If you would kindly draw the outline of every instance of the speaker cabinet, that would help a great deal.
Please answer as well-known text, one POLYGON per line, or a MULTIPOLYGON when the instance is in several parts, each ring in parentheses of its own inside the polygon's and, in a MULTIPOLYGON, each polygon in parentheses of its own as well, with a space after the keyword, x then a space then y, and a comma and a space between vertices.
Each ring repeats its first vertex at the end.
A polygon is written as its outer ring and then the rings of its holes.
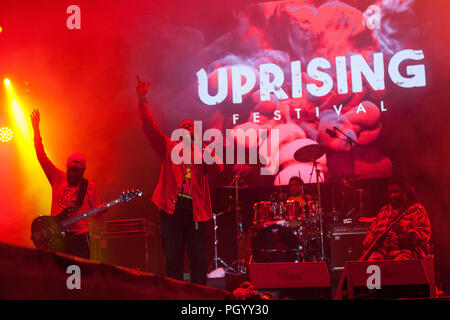
POLYGON ((329 238, 330 248, 330 267, 332 271, 342 271, 346 261, 358 260, 363 253, 363 249, 362 244, 365 237, 368 225, 360 225, 358 226, 334 226, 331 230, 329 238))
POLYGON ((330 279, 327 264, 324 262, 288 262, 286 263, 253 263, 249 264, 249 269, 250 281, 257 290, 264 291, 271 291, 277 299, 288 298, 302 300, 314 300, 331 299, 331 294, 330 279))
POLYGON ((103 227, 95 229, 91 234, 91 257, 96 261, 109 264, 121 266, 146 272, 150 271, 149 265, 150 253, 150 242, 155 232, 155 227, 153 223, 145 219, 122 219, 120 220, 112 220, 104 221, 103 227))
POLYGON ((347 261, 341 277, 338 289, 335 298, 340 300, 345 299, 391 299, 424 298, 436 298, 436 292, 434 266, 434 260, 432 256, 425 259, 392 261, 385 260, 369 261, 347 261), (378 282, 378 287, 373 286, 378 282))

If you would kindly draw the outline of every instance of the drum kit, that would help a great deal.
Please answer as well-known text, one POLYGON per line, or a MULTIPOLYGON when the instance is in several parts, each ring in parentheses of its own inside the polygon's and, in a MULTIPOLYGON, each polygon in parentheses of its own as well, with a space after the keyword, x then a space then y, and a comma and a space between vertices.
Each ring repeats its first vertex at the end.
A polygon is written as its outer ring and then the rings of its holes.
MULTIPOLYGON (((312 162, 317 179, 317 198, 310 197, 303 201, 286 198, 282 193, 272 194, 269 201, 261 201, 253 204, 253 217, 250 229, 251 236, 251 255, 246 257, 240 249, 237 263, 233 263, 234 269, 225 264, 217 254, 217 240, 215 236, 215 265, 217 269, 219 263, 227 267, 227 269, 239 273, 245 273, 248 263, 279 262, 325 261, 323 217, 320 188, 320 171, 317 165, 317 160, 325 154, 325 149, 317 144, 304 146, 295 152, 294 157, 299 162, 312 162)), ((237 216, 237 239, 238 248, 243 248, 241 241, 243 237, 242 221, 239 212, 239 192, 243 187, 239 185, 240 179, 237 175, 229 186, 223 187, 235 190, 235 208, 237 216)), ((213 230, 218 230, 215 222, 213 230)), ((216 214, 213 219, 216 223, 216 214)))
POLYGON ((257 262, 289 262, 312 261, 320 259, 320 252, 314 252, 310 249, 318 250, 317 241, 320 241, 321 219, 321 215, 320 206, 317 200, 310 200, 305 203, 294 200, 288 200, 276 202, 262 201, 254 204, 254 216, 252 228, 249 230, 253 233, 252 252, 252 261, 257 262), (312 246, 313 242, 317 245, 312 246))

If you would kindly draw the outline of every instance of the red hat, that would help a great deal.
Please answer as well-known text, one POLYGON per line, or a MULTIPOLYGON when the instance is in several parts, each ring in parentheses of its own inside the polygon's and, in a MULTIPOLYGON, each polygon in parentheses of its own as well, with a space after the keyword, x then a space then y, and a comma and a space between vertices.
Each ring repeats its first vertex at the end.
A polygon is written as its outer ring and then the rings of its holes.
POLYGON ((68 157, 66 165, 68 167, 73 167, 86 169, 86 160, 84 157, 84 156, 77 152, 74 153, 68 157))

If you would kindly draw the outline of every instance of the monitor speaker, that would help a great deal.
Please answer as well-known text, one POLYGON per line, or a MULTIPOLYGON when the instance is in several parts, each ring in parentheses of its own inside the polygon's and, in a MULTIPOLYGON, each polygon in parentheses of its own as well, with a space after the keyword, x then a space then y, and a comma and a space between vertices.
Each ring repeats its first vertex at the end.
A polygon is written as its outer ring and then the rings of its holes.
POLYGON ((347 261, 339 283, 335 298, 340 300, 343 299, 397 299, 420 298, 436 298, 436 292, 434 266, 434 262, 433 257, 428 257, 424 259, 392 261, 393 260, 361 261, 347 261))
POLYGON ((250 281, 255 288, 261 291, 271 291, 277 299, 285 299, 287 298, 301 300, 314 300, 331 299, 331 294, 330 279, 327 264, 324 262, 288 262, 284 263, 253 263, 249 264, 249 269, 250 281))

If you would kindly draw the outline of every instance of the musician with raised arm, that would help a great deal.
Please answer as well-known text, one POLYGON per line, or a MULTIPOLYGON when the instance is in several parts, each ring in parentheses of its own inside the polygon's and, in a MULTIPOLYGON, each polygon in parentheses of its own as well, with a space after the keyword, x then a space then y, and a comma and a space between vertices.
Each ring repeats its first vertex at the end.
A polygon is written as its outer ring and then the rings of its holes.
MULTIPOLYGON (((159 180, 151 199, 160 211, 160 219, 162 246, 166 261, 166 276, 183 281, 184 250, 186 246, 191 269, 191 282, 199 284, 206 284, 207 265, 206 254, 206 224, 212 217, 212 212, 208 179, 208 174, 221 172, 223 168, 223 163, 221 159, 215 159, 213 164, 207 165, 203 160, 200 165, 193 162, 175 164, 172 158, 172 149, 180 142, 172 140, 162 132, 155 120, 146 100, 149 82, 142 82, 138 76, 137 93, 139 100, 138 106, 144 133, 159 158, 161 165, 159 180)), ((196 146, 193 142, 194 124, 191 120, 184 120, 178 128, 184 129, 190 140, 189 147, 193 156, 196 146)), ((152 101, 152 109, 159 107, 152 101)))
POLYGON ((362 260, 407 260, 425 258, 429 253, 429 243, 431 235, 431 228, 429 218, 425 209, 416 199, 414 188, 401 179, 396 178, 390 181, 388 188, 388 193, 389 203, 382 208, 371 225, 363 242, 363 246, 365 250, 362 260))
MULTIPOLYGON (((97 188, 94 183, 83 178, 86 167, 86 159, 80 153, 76 152, 69 156, 66 163, 66 171, 57 168, 48 157, 44 149, 40 132, 40 115, 39 110, 35 109, 31 114, 31 120, 34 132, 34 142, 37 158, 52 188, 51 216, 55 216, 66 210, 66 212, 70 211, 70 217, 78 216, 86 212, 99 206, 100 204, 97 188)), ((49 249, 89 259, 90 253, 88 227, 88 220, 84 219, 69 227, 69 231, 74 235, 62 241, 55 241, 49 249)))

